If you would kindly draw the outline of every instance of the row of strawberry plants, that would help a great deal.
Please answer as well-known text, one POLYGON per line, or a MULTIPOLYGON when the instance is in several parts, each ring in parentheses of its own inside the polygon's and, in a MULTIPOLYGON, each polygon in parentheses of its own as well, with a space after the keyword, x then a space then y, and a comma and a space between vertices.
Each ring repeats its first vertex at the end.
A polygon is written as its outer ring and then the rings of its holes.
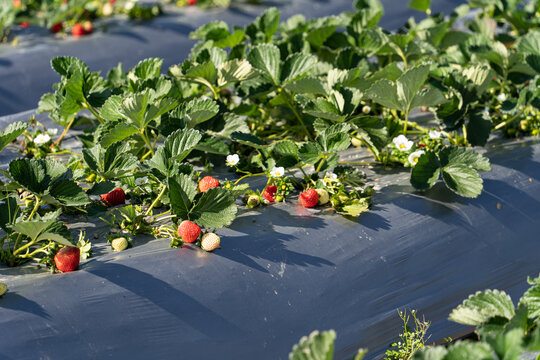
MULTIPOLYGON (((146 20, 162 15, 164 11, 162 3, 157 1, 152 4, 142 4, 135 0, 4 0, 0 0, 0 43, 15 40, 10 34, 13 26, 17 24, 22 28, 27 28, 31 26, 40 26, 49 29, 53 34, 60 33, 70 33, 75 37, 91 34, 94 28, 93 21, 99 18, 106 18, 117 15, 126 15, 129 19, 146 20)), ((179 0, 174 2, 178 6, 197 6, 204 9, 211 7, 228 7, 232 0, 179 0)), ((249 0, 248 3, 258 3, 258 0, 249 0)))
MULTIPOLYGON (((523 353, 540 353, 540 276, 527 280, 531 286, 522 296, 515 307, 510 296, 503 291, 497 290, 490 290, 480 291, 470 296, 451 312, 448 319, 459 324, 475 326, 474 333, 476 339, 456 341, 446 345, 427 345, 426 333, 429 323, 424 320, 418 320, 412 309, 414 324, 410 325, 407 317, 400 311, 400 315, 404 320, 404 327, 398 342, 393 344, 391 349, 386 352, 384 360, 401 360, 405 359, 420 360, 462 360, 466 359, 487 360, 516 360, 523 359, 523 353)), ((332 330, 321 332, 315 331, 308 336, 303 337, 293 348, 289 356, 289 360, 333 359, 336 333, 332 330)), ((362 360, 367 353, 367 349, 360 349, 353 360, 362 360)))
POLYGON ((53 33, 70 33, 74 36, 83 36, 93 32, 93 21, 98 18, 104 18, 122 14, 131 19, 149 19, 162 14, 162 7, 159 2, 151 5, 145 5, 132 0, 4 0, 0 0, 0 43, 15 40, 10 35, 12 27, 16 24, 23 28, 27 28, 31 26, 39 26, 47 28, 53 33))
MULTIPOLYGON (((355 11, 306 21, 300 14, 280 23, 280 13, 272 7, 245 28, 232 28, 220 20, 203 26, 190 35, 198 41, 187 60, 162 73, 162 60, 150 57, 126 72, 120 64, 102 76, 74 57, 55 57, 50 63, 62 79, 40 101, 37 109, 65 128, 59 135, 34 119, 10 125, 1 135, 2 147, 24 134, 18 146, 26 157, 10 162, 2 194, 3 262, 13 266, 31 258, 51 262, 57 244, 66 245, 71 241, 65 227, 56 221, 58 213, 95 213, 113 207, 103 219, 118 231, 110 233, 110 240, 117 250, 130 246, 133 234, 148 233, 171 239, 171 246, 180 246, 189 238, 208 250, 220 245, 217 235, 200 236, 202 227, 211 235, 214 229, 230 225, 237 214, 236 198, 242 196, 247 208, 289 199, 300 191, 299 201, 304 207, 327 206, 346 216, 357 216, 368 210, 372 191, 358 165, 411 166, 411 184, 420 191, 429 189, 441 178, 448 188, 461 196, 478 197, 484 184, 478 172, 490 170, 489 160, 468 146, 485 144, 493 130, 519 128, 519 134, 538 134, 539 120, 540 49, 538 23, 534 21, 539 3, 519 4, 490 0, 467 25, 468 30, 452 28, 457 20, 469 13, 469 6, 459 6, 449 18, 436 14, 417 24, 412 19, 395 35, 376 26, 384 10, 377 0, 355 2, 355 11), (374 161, 360 162, 341 161, 339 153, 354 145, 368 148, 374 161), (83 145, 82 156, 62 148, 62 141, 72 128, 84 129, 76 135, 83 145), (210 171, 214 163, 228 164, 237 180, 219 181, 203 174, 210 171), (258 176, 269 179, 262 192, 250 189, 245 180, 258 176), (419 107, 433 116, 410 119, 411 112, 419 107), (162 223, 171 219, 177 226, 188 220, 185 230, 162 223), (127 196, 132 204, 117 209, 127 196), (50 159, 68 155, 65 162, 50 159), (203 239, 212 239, 211 246, 204 245, 203 239)), ((480 6, 479 0, 471 0, 470 6, 480 6)))

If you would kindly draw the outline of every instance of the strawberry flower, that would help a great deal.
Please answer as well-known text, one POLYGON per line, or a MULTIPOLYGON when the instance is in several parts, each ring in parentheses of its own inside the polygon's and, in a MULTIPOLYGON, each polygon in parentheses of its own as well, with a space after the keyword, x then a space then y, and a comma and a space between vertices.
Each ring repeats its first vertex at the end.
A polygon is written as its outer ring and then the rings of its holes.
POLYGON ((502 93, 498 95, 497 98, 499 102, 504 102, 506 99, 506 94, 504 93, 502 93))
POLYGON ((429 130, 428 134, 431 139, 439 139, 441 136, 441 132, 436 130, 429 130))
POLYGON ((408 161, 411 165, 413 167, 418 163, 419 157, 425 153, 426 152, 422 150, 418 150, 410 154, 408 158, 408 161))
POLYGON ((51 141, 51 137, 47 134, 40 134, 34 138, 34 143, 39 146, 47 143, 50 141, 51 141))
POLYGON ((406 136, 402 135, 398 135, 400 136, 395 137, 392 141, 398 150, 403 151, 408 151, 412 148, 413 144, 413 142, 409 140, 406 136))
POLYGON ((338 175, 332 172, 326 172, 325 177, 325 179, 331 182, 336 181, 337 181, 338 176, 336 176, 338 175))
POLYGON ((240 159, 238 154, 234 154, 232 155, 228 155, 226 158, 226 165, 229 166, 233 166, 237 165, 240 159))
POLYGON ((284 171, 285 171, 283 167, 274 167, 271 171, 270 173, 271 177, 276 177, 274 178, 280 177, 284 175, 284 171))

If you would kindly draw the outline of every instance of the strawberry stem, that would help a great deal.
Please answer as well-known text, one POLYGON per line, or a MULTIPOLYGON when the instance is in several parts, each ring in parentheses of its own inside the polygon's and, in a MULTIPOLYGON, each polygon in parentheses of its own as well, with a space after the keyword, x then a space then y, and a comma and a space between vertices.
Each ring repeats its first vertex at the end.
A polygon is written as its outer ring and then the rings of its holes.
POLYGON ((146 212, 145 215, 148 216, 153 208, 161 198, 163 196, 165 192, 167 187, 164 185, 162 185, 162 188, 160 193, 159 194, 150 206, 146 212))

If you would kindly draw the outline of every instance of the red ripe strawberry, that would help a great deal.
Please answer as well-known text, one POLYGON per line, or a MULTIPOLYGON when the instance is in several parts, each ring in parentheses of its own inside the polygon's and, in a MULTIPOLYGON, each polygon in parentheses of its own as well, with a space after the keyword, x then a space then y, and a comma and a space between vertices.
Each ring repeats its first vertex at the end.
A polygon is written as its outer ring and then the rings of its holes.
POLYGON ((21 23, 21 27, 25 29, 26 28, 30 27, 30 23, 26 22, 27 21, 22 21, 21 23))
POLYGON ((188 5, 189 5, 191 6, 196 5, 197 1, 198 0, 188 0, 188 5))
POLYGON ((60 249, 55 255, 54 260, 56 267, 59 271, 66 272, 70 272, 76 270, 79 264, 80 258, 80 248, 71 246, 67 246, 60 249))
POLYGON ((200 192, 207 192, 210 188, 219 187, 220 185, 219 181, 216 179, 210 176, 206 176, 200 180, 198 187, 200 192))
POLYGON ((125 202, 125 194, 121 187, 116 189, 106 194, 104 194, 100 196, 101 200, 109 206, 114 206, 122 204, 126 203, 125 202))
POLYGON ((201 228, 196 224, 188 220, 184 220, 178 227, 177 231, 179 236, 181 237, 183 241, 187 243, 191 243, 195 242, 198 238, 201 232, 201 228))
POLYGON ((57 23, 51 26, 51 31, 52 33, 56 33, 60 32, 63 28, 63 25, 60 21, 59 23, 57 23))
POLYGON ((22 3, 21 0, 13 0, 13 6, 16 8, 20 7, 22 3))
POLYGON ((262 195, 268 202, 275 202, 275 198, 274 197, 278 190, 276 185, 270 185, 268 186, 267 186, 262 195))
POLYGON ((308 189, 308 190, 300 194, 299 199, 302 206, 308 208, 315 207, 318 203, 319 199, 319 195, 315 189, 308 189))
POLYGON ((114 4, 116 1, 117 0, 109 0, 109 3, 114 4))
POLYGON ((82 24, 84 31, 84 33, 87 34, 91 34, 93 31, 93 26, 92 22, 88 21, 86 21, 82 24))
POLYGON ((83 36, 85 33, 83 26, 79 23, 76 23, 72 28, 72 35, 78 37, 83 36))

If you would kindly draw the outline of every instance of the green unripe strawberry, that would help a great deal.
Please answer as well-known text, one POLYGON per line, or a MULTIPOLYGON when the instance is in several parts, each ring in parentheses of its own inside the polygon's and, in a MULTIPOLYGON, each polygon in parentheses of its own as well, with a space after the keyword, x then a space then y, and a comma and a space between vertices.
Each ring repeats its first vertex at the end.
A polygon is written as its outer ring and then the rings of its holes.
POLYGON ((278 202, 280 202, 284 201, 284 197, 281 195, 276 195, 275 197, 275 201, 278 202))
POLYGON ((319 196, 318 205, 324 205, 328 203, 330 198, 328 192, 324 189, 315 189, 315 190, 319 196))
POLYGON ((6 284, 0 282, 0 297, 4 295, 7 292, 8 288, 6 284))
POLYGON ((257 195, 250 195, 247 199, 247 203, 246 201, 247 207, 252 208, 258 206, 260 203, 260 197, 257 195))

